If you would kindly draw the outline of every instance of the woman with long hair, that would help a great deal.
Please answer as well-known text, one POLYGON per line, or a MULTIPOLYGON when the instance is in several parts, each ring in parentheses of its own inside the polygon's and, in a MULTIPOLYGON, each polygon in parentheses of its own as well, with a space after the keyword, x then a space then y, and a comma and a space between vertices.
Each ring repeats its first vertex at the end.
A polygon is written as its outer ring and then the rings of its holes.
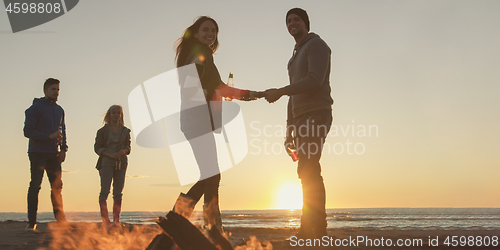
POLYGON ((120 226, 120 217, 122 202, 122 192, 124 187, 126 171, 128 164, 128 160, 127 155, 130 154, 131 144, 130 129, 124 126, 123 109, 121 105, 112 105, 107 111, 103 121, 104 125, 98 131, 95 139, 94 150, 99 156, 96 167, 99 172, 101 186, 99 198, 100 211, 104 226, 108 227, 112 225, 120 226), (113 183, 113 224, 110 222, 107 205, 108 194, 110 193, 111 183, 113 183))
MULTIPOLYGON (((178 68, 194 63, 198 74, 208 107, 210 121, 206 122, 202 109, 197 110, 193 108, 181 111, 181 130, 189 141, 199 167, 201 177, 199 181, 193 185, 186 194, 181 193, 174 207, 174 211, 188 218, 197 202, 204 196, 204 216, 206 225, 215 226, 222 232, 222 223, 219 205, 219 194, 220 174, 217 157, 216 143, 212 132, 220 130, 222 125, 220 112, 222 112, 220 102, 222 97, 233 99, 248 101, 263 97, 263 93, 230 87, 223 82, 214 61, 213 56, 219 45, 218 38, 219 27, 215 20, 207 16, 201 16, 190 26, 186 29, 182 37, 177 41, 176 56, 176 64, 178 68)), ((181 96, 191 96, 192 88, 185 88, 184 93, 181 86, 181 96)), ((183 106, 194 106, 186 104, 186 100, 182 100, 183 106)), ((181 82, 183 77, 179 76, 181 82)))

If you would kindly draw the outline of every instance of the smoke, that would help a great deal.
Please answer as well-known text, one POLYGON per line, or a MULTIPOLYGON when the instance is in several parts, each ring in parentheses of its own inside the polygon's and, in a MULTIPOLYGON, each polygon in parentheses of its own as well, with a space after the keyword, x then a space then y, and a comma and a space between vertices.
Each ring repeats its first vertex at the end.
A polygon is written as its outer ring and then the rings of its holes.
POLYGON ((120 227, 116 227, 110 228, 102 227, 100 223, 49 223, 48 226, 49 235, 52 240, 47 248, 40 248, 36 250, 55 250, 78 249, 87 249, 106 250, 110 249, 119 250, 124 250, 145 249, 154 237, 162 231, 158 226, 144 225, 130 225, 124 224, 120 227))

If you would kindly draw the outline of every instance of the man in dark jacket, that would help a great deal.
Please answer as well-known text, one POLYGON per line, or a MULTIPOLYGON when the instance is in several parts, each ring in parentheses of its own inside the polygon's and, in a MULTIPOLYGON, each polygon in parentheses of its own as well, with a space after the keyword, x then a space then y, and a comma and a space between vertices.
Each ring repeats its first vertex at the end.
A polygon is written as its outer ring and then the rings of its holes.
POLYGON ((38 204, 38 196, 45 170, 51 185, 51 198, 55 217, 58 222, 64 222, 66 221, 63 209, 62 194, 62 170, 61 163, 64 162, 68 147, 66 143, 66 131, 64 110, 56 103, 59 93, 60 80, 49 78, 44 82, 44 98, 34 98, 32 106, 25 111, 25 119, 24 134, 29 140, 28 154, 30 161, 31 180, 28 192, 28 223, 27 230, 36 230, 36 224, 38 204))
POLYGON ((290 85, 277 89, 270 89, 265 91, 266 99, 271 103, 277 101, 281 96, 286 95, 291 96, 288 103, 287 130, 287 136, 285 140, 285 147, 295 147, 299 158, 297 171, 302 184, 303 196, 303 204, 300 230, 296 236, 298 238, 320 238, 327 235, 326 227, 327 227, 325 210, 326 198, 325 186, 322 178, 320 161, 323 145, 332 123, 332 108, 333 100, 330 95, 331 91, 329 78, 330 72, 331 51, 327 44, 317 35, 309 32, 310 28, 309 19, 305 9, 295 8, 288 11, 286 18, 287 29, 296 42, 292 57, 289 61, 288 66, 290 85))

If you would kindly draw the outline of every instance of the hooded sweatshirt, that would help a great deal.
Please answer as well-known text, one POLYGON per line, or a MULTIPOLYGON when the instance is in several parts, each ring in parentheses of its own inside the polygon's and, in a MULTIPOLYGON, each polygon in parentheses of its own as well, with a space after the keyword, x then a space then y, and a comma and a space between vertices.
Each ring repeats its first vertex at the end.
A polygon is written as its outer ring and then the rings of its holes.
POLYGON ((43 98, 35 98, 31 107, 28 108, 25 112, 25 118, 24 133, 25 137, 29 138, 29 142, 28 153, 34 152, 49 153, 58 153, 58 139, 49 139, 49 135, 57 131, 61 127, 63 136, 60 140, 60 147, 61 151, 67 151, 65 120, 64 109, 56 103, 51 103, 50 100, 43 98))
POLYGON ((288 107, 288 123, 290 124, 293 119, 310 112, 320 110, 330 110, 333 103, 331 95, 330 81, 331 51, 327 44, 315 33, 309 33, 295 46, 293 55, 289 61, 288 66, 290 85, 285 87, 286 94, 290 96, 288 107))

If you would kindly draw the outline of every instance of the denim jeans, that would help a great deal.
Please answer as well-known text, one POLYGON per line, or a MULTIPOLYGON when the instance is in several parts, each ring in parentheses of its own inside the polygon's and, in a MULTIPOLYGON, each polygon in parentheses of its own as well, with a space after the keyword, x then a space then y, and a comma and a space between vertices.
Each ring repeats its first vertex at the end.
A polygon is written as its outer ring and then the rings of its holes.
POLYGON ((57 221, 65 221, 65 215, 63 209, 63 204, 61 191, 63 186, 62 179, 62 170, 57 153, 42 153, 32 152, 28 154, 30 160, 31 180, 28 191, 28 219, 30 224, 35 224, 37 219, 38 199, 38 195, 41 188, 41 185, 44 173, 46 170, 51 187, 51 199, 53 208, 53 212, 57 221))
POLYGON ((323 145, 330 129, 333 118, 331 110, 320 110, 306 114, 294 119, 295 133, 295 142, 297 153, 299 158, 297 172, 302 184, 303 196, 303 202, 301 223, 319 227, 326 227, 326 215, 325 211, 326 199, 326 193, 324 183, 321 174, 321 168, 320 161, 323 145))
POLYGON ((115 166, 102 166, 99 172, 100 176, 101 188, 99 197, 99 201, 103 200, 107 200, 109 193, 110 193, 111 183, 113 183, 113 200, 122 200, 122 193, 124 186, 126 174, 126 167, 116 171, 115 166))

